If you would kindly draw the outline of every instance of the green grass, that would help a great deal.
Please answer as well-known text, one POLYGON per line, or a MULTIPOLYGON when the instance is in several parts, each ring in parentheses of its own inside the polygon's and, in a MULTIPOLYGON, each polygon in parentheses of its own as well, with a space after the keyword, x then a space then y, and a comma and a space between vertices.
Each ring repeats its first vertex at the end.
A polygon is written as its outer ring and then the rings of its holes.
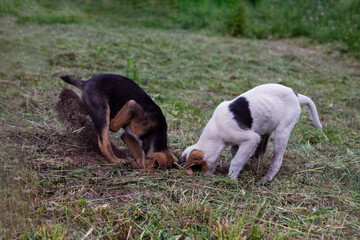
POLYGON ((358 23, 360 19, 360 2, 351 0, 339 0, 322 1, 310 0, 306 1, 296 0, 287 1, 272 0, 268 1, 259 1, 248 11, 247 22, 247 27, 244 33, 245 36, 251 36, 259 38, 280 38, 304 36, 314 39, 321 43, 328 43, 343 44, 342 50, 358 53, 360 49, 360 26, 358 23))
POLYGON ((143 1, 121 0, 115 1, 111 0, 87 1, 82 0, 62 1, 36 0, 3 0, 0 4, 0 15, 14 15, 20 23, 34 22, 44 24, 53 24, 60 23, 64 24, 85 23, 95 24, 100 23, 115 27, 121 25, 151 28, 172 29, 183 29, 193 31, 201 31, 211 35, 218 34, 253 38, 272 39, 298 37, 306 37, 320 43, 331 43, 343 52, 350 52, 359 59, 360 45, 360 2, 356 0, 330 0, 326 1, 310 0, 197 0, 147 0, 143 1))
MULTIPOLYGON (((1 141, 0 150, 0 239, 80 239, 88 233, 90 239, 317 239, 357 239, 360 233, 360 158, 360 124, 359 103, 360 63, 350 55, 328 45, 319 45, 308 39, 260 40, 239 39, 200 32, 172 29, 172 23, 164 22, 168 29, 145 28, 138 25, 124 25, 92 20, 86 11, 80 11, 70 4, 65 12, 53 6, 55 14, 47 13, 36 4, 17 15, 1 15, 0 20, 0 137, 1 141), (110 72, 129 76, 151 95, 163 110, 169 124, 169 146, 178 156, 189 145, 196 141, 217 104, 262 83, 278 82, 294 88, 298 92, 308 95, 316 102, 324 131, 314 129, 305 109, 291 136, 280 172, 271 184, 259 185, 255 183, 265 173, 271 158, 271 143, 266 155, 258 161, 249 162, 236 182, 225 177, 230 158, 228 151, 220 157, 218 170, 214 176, 199 175, 189 176, 182 170, 173 169, 157 171, 153 174, 108 164, 102 156, 89 150, 71 137, 77 132, 69 132, 57 118, 55 108, 61 88, 68 87, 57 77, 65 74, 84 79, 101 72, 110 72), (63 19, 76 15, 75 21, 33 20, 47 17, 21 18, 37 8, 40 15, 63 19)), ((123 147, 118 134, 112 134, 112 140, 123 147)), ((119 17, 119 22, 130 21, 119 17)))

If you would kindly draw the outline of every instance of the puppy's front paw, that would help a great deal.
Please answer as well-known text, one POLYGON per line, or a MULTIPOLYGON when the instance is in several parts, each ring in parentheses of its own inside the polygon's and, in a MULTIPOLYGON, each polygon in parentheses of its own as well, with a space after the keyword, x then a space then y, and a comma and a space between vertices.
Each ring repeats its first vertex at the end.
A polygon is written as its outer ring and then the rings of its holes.
POLYGON ((266 176, 262 177, 257 183, 260 184, 264 184, 269 183, 273 180, 266 176))
POLYGON ((228 174, 228 177, 230 177, 230 179, 235 180, 237 180, 238 176, 238 174, 236 174, 233 172, 232 172, 228 174))

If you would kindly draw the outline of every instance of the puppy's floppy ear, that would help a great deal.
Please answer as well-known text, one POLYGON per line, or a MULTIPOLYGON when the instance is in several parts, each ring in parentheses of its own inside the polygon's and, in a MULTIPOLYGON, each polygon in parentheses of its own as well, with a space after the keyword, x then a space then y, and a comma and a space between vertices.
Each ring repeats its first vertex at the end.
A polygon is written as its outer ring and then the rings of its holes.
POLYGON ((145 168, 152 172, 152 170, 163 168, 170 168, 174 162, 174 159, 168 159, 168 158, 165 153, 161 152, 157 152, 153 154, 150 157, 145 160, 145 168))
POLYGON ((204 159, 204 154, 202 151, 195 149, 189 153, 189 156, 185 166, 185 170, 188 174, 192 174, 195 172, 207 172, 208 168, 206 161, 204 159))
POLYGON ((165 153, 165 154, 169 163, 172 165, 174 163, 178 163, 178 159, 171 151, 167 150, 163 152, 165 153))

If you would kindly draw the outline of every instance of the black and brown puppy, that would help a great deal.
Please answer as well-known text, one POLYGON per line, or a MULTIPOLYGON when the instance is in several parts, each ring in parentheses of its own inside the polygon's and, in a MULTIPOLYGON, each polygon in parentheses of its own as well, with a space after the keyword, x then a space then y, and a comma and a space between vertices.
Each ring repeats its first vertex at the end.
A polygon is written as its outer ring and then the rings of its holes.
POLYGON ((98 136, 98 146, 107 159, 112 163, 122 163, 123 161, 116 157, 111 147, 111 143, 109 133, 109 129, 114 132, 118 131, 122 127, 125 131, 121 137, 136 160, 138 167, 143 168, 148 167, 148 162, 155 163, 159 166, 168 167, 177 162, 177 158, 168 150, 167 141, 167 125, 166 120, 159 106, 152 100, 150 96, 146 93, 133 81, 123 76, 111 74, 101 74, 93 77, 86 81, 74 79, 68 76, 59 77, 64 81, 81 89, 82 93, 81 99, 87 111, 91 118, 98 136), (149 160, 146 163, 145 159, 149 160))

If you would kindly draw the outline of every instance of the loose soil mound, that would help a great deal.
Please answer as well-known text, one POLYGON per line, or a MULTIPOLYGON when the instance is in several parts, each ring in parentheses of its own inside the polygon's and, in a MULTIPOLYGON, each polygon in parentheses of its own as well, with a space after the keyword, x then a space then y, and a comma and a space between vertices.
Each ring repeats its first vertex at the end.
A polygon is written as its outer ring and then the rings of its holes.
MULTIPOLYGON (((80 157, 73 151, 69 157, 79 159, 90 158, 89 160, 90 162, 94 155, 97 161, 98 157, 101 152, 98 146, 97 139, 97 135, 94 128, 92 123, 78 95, 72 90, 65 88, 61 91, 59 96, 59 100, 56 106, 56 111, 57 111, 59 120, 64 123, 67 127, 67 131, 66 135, 69 138, 84 148, 84 149, 80 157)), ((129 158, 125 151, 121 150, 113 144, 112 145, 113 150, 116 156, 123 159, 127 159, 129 158)), ((102 158, 106 158, 102 156, 102 158)))
POLYGON ((97 136, 95 130, 91 121, 88 116, 86 111, 78 95, 73 91, 69 89, 64 88, 61 92, 59 96, 59 100, 56 106, 57 113, 58 113, 59 120, 66 124, 68 132, 75 133, 77 134, 72 134, 72 138, 78 142, 82 145, 86 146, 87 150, 95 151, 99 151, 97 140, 97 136))

